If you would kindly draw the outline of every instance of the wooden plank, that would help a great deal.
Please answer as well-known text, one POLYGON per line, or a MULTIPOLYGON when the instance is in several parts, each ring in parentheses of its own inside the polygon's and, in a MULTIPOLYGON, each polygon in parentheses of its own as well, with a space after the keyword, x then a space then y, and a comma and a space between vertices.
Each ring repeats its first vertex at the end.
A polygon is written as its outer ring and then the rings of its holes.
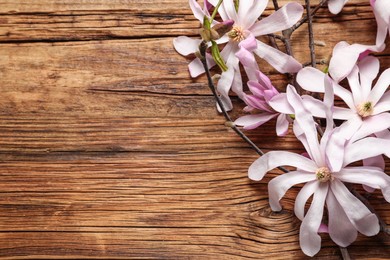
MULTIPOLYGON (((224 119, 215 112, 215 104, 205 84, 205 76, 191 80, 185 67, 190 59, 178 55, 172 48, 172 38, 181 35, 196 36, 199 25, 190 12, 187 1, 172 0, 150 1, 111 0, 81 1, 22 1, 0 0, 0 210, 0 257, 10 259, 74 258, 141 259, 238 259, 246 258, 300 259, 304 257, 299 247, 298 234, 300 222, 293 214, 293 202, 299 187, 293 188, 282 201, 285 210, 274 214, 268 206, 266 182, 281 172, 273 171, 260 184, 247 179, 247 168, 258 156, 230 130, 223 125, 224 119)), ((326 47, 317 47, 317 58, 328 59, 334 44, 341 40, 373 45, 375 37, 375 22, 366 0, 359 0, 349 4, 340 16, 330 16, 324 7, 315 22, 316 39, 326 43, 326 47)), ((371 238, 361 236, 349 249, 352 259, 386 259, 389 254, 390 239, 382 234, 371 238)), ((281 138, 275 137, 274 122, 269 122, 259 131, 250 132, 249 136, 265 150, 277 149, 302 152, 302 146, 291 136, 281 138)), ((301 47, 308 42, 304 25, 293 37, 294 55, 303 63, 308 61, 307 49, 301 47)), ((318 259, 340 259, 340 252, 328 236, 323 235, 323 247, 318 259)), ((390 223, 390 208, 378 191, 369 198, 386 223, 390 223)), ((286 79, 260 60, 262 67, 280 89, 285 87, 286 79)), ((390 65, 389 46, 380 58, 384 69, 390 65)), ((231 114, 234 118, 241 113, 242 104, 235 98, 236 110, 231 114)))

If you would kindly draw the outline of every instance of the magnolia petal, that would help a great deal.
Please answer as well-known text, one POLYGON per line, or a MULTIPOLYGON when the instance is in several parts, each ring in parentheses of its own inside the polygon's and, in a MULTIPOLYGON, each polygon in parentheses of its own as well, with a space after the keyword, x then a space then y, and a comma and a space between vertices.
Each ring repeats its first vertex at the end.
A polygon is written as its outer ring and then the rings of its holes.
POLYGON ((373 56, 368 56, 362 60, 358 63, 359 70, 360 84, 362 88, 361 90, 362 92, 362 97, 367 100, 369 93, 370 93, 373 80, 376 78, 379 72, 380 64, 378 58, 377 58, 373 56))
POLYGON ((240 19, 240 25, 244 28, 248 28, 254 24, 257 20, 258 18, 263 12, 267 6, 268 2, 268 0, 255 0, 257 1, 250 0, 246 0, 244 1, 240 1, 239 3, 238 16, 240 19), (240 18, 245 18, 243 19, 240 18))
POLYGON ((294 73, 299 71, 302 67, 302 65, 295 59, 291 56, 284 53, 268 45, 261 42, 262 41, 257 41, 257 49, 254 51, 256 55, 265 60, 272 66, 277 70, 282 73, 294 73))
POLYGON ((387 0, 376 0, 374 6, 374 12, 376 20, 377 20, 378 28, 376 43, 377 45, 382 44, 385 42, 386 36, 389 31, 389 35, 390 33, 390 2, 387 0))
POLYGON ((226 13, 230 20, 231 19, 239 22, 238 16, 235 8, 235 4, 233 0, 226 0, 222 2, 222 4, 226 13))
POLYGON ((358 167, 348 167, 344 168, 338 173, 333 175, 343 182, 356 183, 363 184, 376 189, 381 189, 384 197, 386 201, 390 202, 390 176, 384 173, 380 168, 375 167, 363 166, 358 167))
POLYGON ((298 84, 304 89, 311 92, 319 92, 323 93, 325 91, 324 82, 325 73, 315 68, 311 67, 305 67, 300 70, 297 74, 296 79, 298 84))
POLYGON ((310 256, 314 256, 320 250, 321 246, 321 238, 318 234, 318 230, 320 226, 322 220, 325 201, 328 191, 329 185, 326 183, 322 183, 318 188, 314 194, 313 200, 309 209, 301 224, 299 236, 300 240, 300 245, 302 250, 306 255, 310 256))
MULTIPOLYGON (((218 10, 218 12, 221 17, 223 21, 229 20, 229 18, 227 14, 223 5, 221 5, 218 10)), ((214 7, 218 4, 219 0, 208 0, 208 2, 214 6, 214 7)))
POLYGON ((246 115, 239 118, 234 122, 236 125, 241 126, 246 130, 251 130, 256 128, 267 122, 278 115, 278 114, 261 113, 261 114, 246 115))
POLYGON ((367 236, 372 236, 377 234, 380 230, 379 223, 378 219, 375 214, 371 213, 364 204, 351 193, 345 186, 342 182, 335 178, 331 183, 330 187, 333 193, 354 227, 361 233, 367 236))
POLYGON ((381 98, 385 92, 388 88, 390 84, 390 68, 389 68, 383 72, 379 78, 377 82, 373 88, 369 96, 368 100, 372 102, 374 106, 381 98))
POLYGON ((303 131, 305 135, 307 142, 309 150, 307 151, 312 159, 319 165, 325 165, 320 149, 315 123, 312 116, 309 111, 305 108, 301 97, 297 93, 294 87, 288 84, 287 89, 287 98, 290 104, 294 108, 295 116, 294 125, 298 124, 303 131))
POLYGON ((325 107, 323 102, 313 97, 308 95, 304 95, 303 97, 302 95, 303 102, 305 107, 312 115, 316 117, 325 118, 325 110, 324 112, 325 107))
POLYGON ((354 105, 357 106, 364 101, 361 89, 362 89, 359 80, 359 75, 358 73, 359 71, 357 66, 354 66, 354 67, 350 73, 347 77, 348 81, 351 91, 354 101, 354 105))
POLYGON ((327 163, 330 168, 332 172, 337 172, 343 167, 345 163, 344 156, 345 150, 345 146, 347 142, 351 137, 351 135, 355 133, 361 126, 362 122, 357 116, 343 123, 341 126, 334 129, 326 144, 325 153, 327 163))
MULTIPOLYGON (((191 77, 193 78, 197 77, 205 72, 203 65, 200 59, 199 58, 195 58, 192 62, 189 63, 188 67, 191 77)), ((208 66, 208 68, 212 68, 215 64, 215 63, 211 55, 207 54, 206 55, 206 59, 208 66)))
POLYGON ((360 54, 368 50, 368 51, 379 52, 384 50, 385 46, 368 45, 354 44, 350 45, 345 42, 339 42, 334 48, 332 57, 330 61, 329 68, 329 73, 336 82, 339 82, 350 74, 358 59, 360 54))
POLYGON ((321 183, 317 181, 313 181, 305 184, 299 192, 295 200, 294 211, 296 216, 302 221, 304 218, 305 206, 308 200, 314 193, 318 188, 320 184, 321 183))
POLYGON ((334 242, 340 246, 345 247, 349 246, 352 242, 356 240, 357 236, 357 231, 348 218, 342 207, 334 196, 333 192, 328 192, 328 195, 326 199, 326 202, 328 210, 328 226, 329 234, 331 238, 334 242))
POLYGON ((271 33, 282 31, 291 27, 301 18, 303 13, 303 9, 302 5, 294 2, 290 2, 269 16, 263 19, 256 23, 248 29, 257 37, 258 36, 265 35, 271 33))
POLYGON ((276 111, 283 114, 294 114, 294 111, 290 104, 288 102, 286 93, 281 93, 275 96, 268 102, 271 107, 276 111))
POLYGON ((344 120, 348 120, 355 116, 356 116, 356 112, 352 111, 351 109, 340 107, 334 107, 333 110, 333 118, 335 119, 344 120))
POLYGON ((202 25, 205 14, 201 7, 197 2, 196 0, 189 0, 189 4, 192 11, 196 19, 197 18, 200 22, 202 25))
POLYGON ((338 14, 341 11, 345 4, 348 0, 329 0, 328 3, 328 7, 330 12, 334 14, 338 14))
POLYGON ((376 115, 381 113, 390 111, 390 91, 389 91, 384 94, 374 107, 373 111, 373 115, 376 115))
POLYGON ((377 156, 372 157, 364 159, 363 160, 363 166, 370 166, 379 168, 383 170, 385 169, 385 163, 384 159, 382 155, 377 156))
POLYGON ((181 54, 181 55, 186 56, 194 53, 198 51, 199 49, 199 45, 201 42, 201 40, 199 39, 193 39, 186 36, 180 36, 173 39, 173 43, 175 50, 181 54))
POLYGON ((297 184, 312 181, 316 179, 316 175, 313 173, 298 171, 293 171, 291 172, 285 173, 276 177, 270 181, 268 185, 269 201, 270 206, 273 211, 278 211, 283 210, 279 202, 282 197, 284 196, 288 189, 297 184))
POLYGON ((276 128, 276 132, 278 136, 284 136, 288 133, 289 121, 287 119, 285 114, 279 114, 278 118, 277 116, 276 128))
POLYGON ((279 166, 288 165, 298 168, 301 170, 309 172, 315 172, 317 168, 316 164, 311 160, 303 156, 289 152, 281 151, 272 151, 265 154, 255 161, 252 164, 249 168, 248 173, 250 179, 257 181, 261 180, 266 173, 266 172, 279 166))
POLYGON ((388 158, 390 154, 390 140, 382 139, 380 138, 368 137, 363 139, 362 139, 346 146, 344 156, 344 166, 349 165, 350 163, 358 161, 363 159, 385 154, 388 158))
POLYGON ((351 142, 353 142, 360 139, 371 135, 375 133, 380 132, 388 128, 390 128, 390 113, 382 113, 382 114, 371 116, 367 118, 363 121, 361 126, 355 133, 351 138, 351 142))

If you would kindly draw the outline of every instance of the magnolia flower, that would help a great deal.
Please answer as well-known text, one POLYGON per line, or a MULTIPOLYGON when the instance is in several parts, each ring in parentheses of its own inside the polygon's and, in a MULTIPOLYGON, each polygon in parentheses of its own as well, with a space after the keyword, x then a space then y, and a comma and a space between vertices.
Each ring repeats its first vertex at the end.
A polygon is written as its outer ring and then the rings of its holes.
MULTIPOLYGON (((243 109, 248 112, 255 111, 260 111, 260 113, 257 113, 243 116, 237 119, 234 123, 237 125, 242 126, 247 130, 255 129, 256 128, 276 117, 277 117, 276 128, 277 135, 280 136, 287 134, 288 130, 289 123, 291 119, 287 114, 283 114, 276 111, 269 105, 269 101, 280 93, 277 90, 272 84, 269 78, 261 72, 257 70, 257 81, 252 80, 248 81, 247 85, 252 93, 252 95, 244 94, 243 99, 248 106, 243 109)), ((292 111, 292 108, 289 109, 292 111)))
POLYGON ((389 31, 389 35, 390 33, 390 1, 388 0, 370 0, 371 5, 373 9, 377 23, 378 28, 377 31, 376 45, 380 45, 384 43, 387 35, 389 31))
MULTIPOLYGON (((339 96, 345 103, 348 107, 334 107, 334 119, 349 120, 348 129, 344 133, 350 136, 344 136, 354 141, 369 135, 379 133, 387 130, 390 126, 390 91, 387 91, 390 81, 390 68, 384 71, 379 78, 373 88, 371 88, 373 80, 377 77, 379 70, 379 60, 371 55, 362 60, 354 67, 348 77, 348 81, 351 92, 334 82, 333 87, 335 95, 339 96)), ((325 93, 324 82, 325 74, 317 69, 311 68, 303 68, 297 75, 297 81, 303 89, 313 92, 325 93)), ((320 117, 325 117, 323 110, 320 104, 312 100, 313 102, 311 111, 313 115, 320 117)), ((341 68, 344 65, 340 64, 341 68)))
MULTIPOLYGON (((251 0, 239 1, 238 11, 236 10, 234 0, 224 0, 218 11, 223 21, 234 20, 234 28, 225 36, 218 40, 218 43, 227 43, 221 52, 222 57, 226 63, 228 70, 223 72, 217 85, 218 92, 219 92, 227 110, 232 109, 232 104, 228 95, 230 89, 234 92, 241 98, 243 98, 243 91, 241 75, 239 67, 239 61, 235 54, 240 50, 239 43, 246 41, 250 41, 249 45, 255 45, 253 52, 265 60, 282 73, 295 72, 302 68, 301 64, 292 57, 260 41, 255 39, 255 37, 269 34, 287 29, 294 25, 301 17, 303 12, 303 7, 299 4, 290 2, 269 16, 259 21, 258 18, 267 6, 269 0, 251 0)), ((195 51, 193 47, 193 39, 180 37, 174 41, 174 46, 179 53, 191 53, 195 51)), ((204 72, 203 66, 196 58, 189 66, 191 76, 195 77, 204 72)), ((190 4, 195 16, 199 19, 203 15, 207 15, 207 12, 198 5, 195 0, 190 0, 190 4)), ((218 0, 207 1, 215 6, 218 2, 218 0)))
POLYGON ((305 255, 314 256, 321 248, 321 238, 317 233, 323 230, 321 223, 323 218, 324 208, 326 203, 328 214, 328 231, 331 238, 338 245, 345 247, 352 243, 357 238, 357 231, 365 235, 370 236, 377 234, 380 228, 377 217, 358 199, 354 196, 344 184, 344 182, 365 184, 371 187, 381 189, 386 200, 390 203, 390 177, 379 168, 363 166, 357 166, 353 167, 348 165, 361 159, 374 156, 385 152, 389 153, 390 145, 389 140, 385 143, 375 138, 368 138, 358 141, 351 145, 339 147, 339 135, 335 134, 340 128, 333 128, 332 108, 333 104, 333 91, 330 83, 327 78, 326 90, 324 103, 327 123, 326 129, 320 141, 318 139, 314 120, 303 104, 303 101, 292 86, 287 86, 287 96, 289 104, 293 107, 296 118, 294 122, 294 133, 304 146, 309 157, 283 151, 277 151, 269 152, 255 161, 249 168, 249 178, 253 180, 261 180, 268 171, 279 166, 287 165, 297 167, 295 171, 283 174, 270 181, 268 185, 270 207, 275 211, 280 211, 282 208, 279 201, 290 187, 300 183, 306 183, 297 196, 294 209, 296 215, 302 222, 300 229, 300 245, 305 255), (342 165, 334 165, 330 155, 335 153, 343 159, 342 165), (313 198, 309 210, 304 215, 306 202, 313 194, 313 198))

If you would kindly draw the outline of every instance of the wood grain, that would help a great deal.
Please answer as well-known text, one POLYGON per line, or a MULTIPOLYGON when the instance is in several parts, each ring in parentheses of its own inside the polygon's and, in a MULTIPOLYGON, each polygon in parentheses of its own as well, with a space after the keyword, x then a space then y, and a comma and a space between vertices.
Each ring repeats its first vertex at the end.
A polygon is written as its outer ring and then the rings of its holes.
MULTIPOLYGON (((284 210, 276 214, 269 208, 266 183, 280 172, 274 170, 260 183, 247 179, 247 167, 258 157, 233 132, 225 127, 223 118, 215 112, 215 103, 205 84, 205 77, 190 79, 186 67, 191 58, 181 57, 172 48, 172 38, 181 35, 197 36, 199 26, 185 0, 139 1, 124 0, 64 1, 57 0, 23 1, 0 0, 0 257, 5 259, 82 258, 123 259, 304 259, 298 240, 300 222, 293 214, 293 202, 299 187, 292 188, 282 201, 284 210)), ((315 20, 316 39, 325 42, 326 47, 317 47, 317 58, 328 59, 335 44, 341 40, 373 45, 375 37, 375 22, 367 0, 351 0, 341 15, 333 16, 323 7, 315 20)), ((386 259, 390 254, 388 236, 381 234, 370 238, 361 236, 349 248, 352 259, 386 259)), ((303 147, 291 136, 275 138, 274 121, 257 130, 247 134, 266 151, 276 149, 301 152, 303 147)), ((293 35, 294 54, 301 63, 308 62, 306 26, 293 35)), ((339 250, 327 235, 322 235, 323 245, 317 259, 341 259, 339 250)), ((390 208, 378 191, 369 198, 373 206, 386 222, 390 223, 390 208)), ((281 90, 285 87, 286 79, 260 60, 261 67, 281 90)), ((382 69, 390 66, 390 47, 380 57, 382 69)), ((233 97, 236 108, 231 115, 236 118, 244 105, 233 97)), ((272 13, 269 7, 264 14, 272 13)))

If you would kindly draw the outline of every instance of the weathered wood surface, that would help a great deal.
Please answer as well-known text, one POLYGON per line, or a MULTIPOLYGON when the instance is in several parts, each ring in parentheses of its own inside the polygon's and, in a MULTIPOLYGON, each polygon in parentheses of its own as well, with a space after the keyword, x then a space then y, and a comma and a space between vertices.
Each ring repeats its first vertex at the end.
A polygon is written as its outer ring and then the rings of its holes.
MULTIPOLYGON (((257 156, 231 131, 225 127, 223 118, 216 113, 213 99, 205 85, 205 78, 191 79, 185 67, 189 60, 177 54, 172 47, 172 39, 179 35, 195 36, 199 25, 192 16, 186 0, 157 1, 109 0, 86 1, 32 0, 17 1, 0 0, 0 256, 4 258, 77 258, 236 259, 245 258, 298 259, 305 258, 298 245, 299 222, 292 212, 293 200, 298 188, 293 188, 282 202, 285 208, 281 213, 274 213, 269 209, 265 181, 258 183, 248 181, 246 169, 257 156)), ((318 59, 328 59, 334 44, 341 40, 373 45, 375 37, 375 23, 367 0, 351 1, 340 16, 332 16, 323 8, 315 21, 315 39, 326 42, 326 46, 317 48, 318 59)), ((354 259, 386 259, 390 254, 390 238, 381 234, 370 238, 361 236, 348 250, 354 259)), ((302 151, 293 137, 275 138, 273 122, 248 135, 266 150, 275 149, 302 151)), ((308 61, 306 31, 304 26, 293 38, 294 54, 303 63, 308 61)), ((316 258, 341 259, 339 249, 324 234, 322 250, 316 258)), ((377 212, 390 224, 390 208, 377 191, 370 199, 377 212)), ((264 69, 279 88, 284 86, 284 78, 264 64, 264 69)), ((390 66, 390 47, 380 56, 382 67, 390 66)), ((233 116, 239 115, 242 104, 238 102, 233 116)), ((266 180, 279 173, 275 170, 266 180)))

